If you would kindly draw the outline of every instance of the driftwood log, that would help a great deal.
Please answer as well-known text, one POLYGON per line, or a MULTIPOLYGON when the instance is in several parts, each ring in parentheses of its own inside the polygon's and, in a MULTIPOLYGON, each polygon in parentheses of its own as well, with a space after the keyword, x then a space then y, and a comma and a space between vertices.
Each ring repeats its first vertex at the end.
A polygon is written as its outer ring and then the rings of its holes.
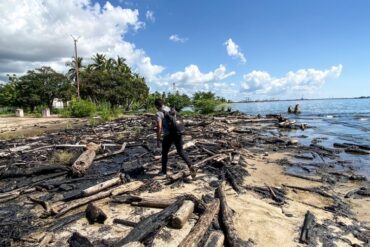
POLYGON ((207 206, 205 211, 201 216, 196 224, 190 232, 180 244, 179 247, 194 247, 198 246, 199 243, 204 235, 207 231, 211 224, 215 216, 219 211, 220 205, 220 200, 216 199, 208 205, 207 206))
POLYGON ((143 220, 135 226, 133 230, 125 237, 114 244, 113 243, 113 247, 120 247, 131 242, 142 242, 151 235, 155 234, 160 228, 168 224, 170 220, 172 215, 179 209, 183 202, 185 198, 179 198, 176 202, 159 212, 150 216, 143 220))
POLYGON ((69 172, 70 168, 65 166, 59 165, 41 165, 36 167, 24 169, 25 168, 14 168, 7 170, 6 170, 0 174, 0 179, 18 177, 27 176, 31 176, 41 174, 54 173, 64 171, 69 172))
MULTIPOLYGON (((183 149, 187 149, 191 147, 195 146, 195 141, 190 141, 188 142, 183 145, 183 149)), ((169 152, 168 155, 172 155, 176 153, 177 151, 175 150, 173 150, 169 152)), ((157 160, 161 159, 161 155, 159 155, 157 156, 153 157, 157 160)))
POLYGON ((88 169, 91 165, 96 155, 96 152, 100 149, 100 145, 94 143, 90 143, 86 145, 86 149, 79 157, 74 163, 72 166, 72 171, 73 175, 79 177, 84 176, 88 169))
POLYGON ((312 230, 315 224, 315 216, 309 211, 307 211, 301 231, 299 242, 301 243, 308 244, 312 241, 311 237, 312 233, 312 230))
POLYGON ((94 160, 98 160, 110 157, 116 155, 123 153, 125 150, 127 143, 125 143, 127 142, 123 143, 120 149, 114 152, 110 153, 106 153, 99 155, 94 158, 94 160))
POLYGON ((173 227, 177 229, 181 229, 193 213, 195 205, 193 204, 195 203, 189 200, 185 200, 177 212, 173 215, 171 223, 173 227))
POLYGON ((74 232, 68 241, 70 247, 93 247, 92 243, 88 240, 88 238, 78 233, 79 232, 74 232))
POLYGON ((86 212, 86 217, 88 220, 90 224, 98 223, 103 224, 106 219, 107 219, 107 215, 99 208, 92 203, 89 203, 86 209, 85 214, 86 212))
POLYGON ((102 199, 108 197, 112 195, 113 196, 136 190, 142 186, 144 182, 138 181, 134 181, 129 183, 121 185, 117 187, 112 188, 106 191, 100 192, 96 194, 83 198, 79 199, 53 207, 52 205, 52 210, 56 213, 57 213, 56 217, 59 217, 63 215, 69 211, 73 209, 87 204, 94 201, 102 199))
POLYGON ((139 242, 131 242, 129 243, 124 245, 124 247, 144 247, 145 245, 139 242))
POLYGON ((198 168, 205 164, 207 162, 212 160, 221 161, 224 159, 226 159, 228 156, 224 154, 218 154, 211 156, 195 163, 194 162, 193 167, 198 168))
POLYGON ((120 175, 116 177, 103 182, 95 185, 91 187, 87 188, 82 191, 82 196, 88 196, 94 194, 95 194, 108 188, 118 184, 121 184, 123 180, 124 177, 121 173, 120 175))
POLYGON ((236 154, 235 153, 232 160, 232 164, 235 165, 239 164, 241 155, 238 151, 236 154))
POLYGON ((46 233, 41 242, 40 242, 38 246, 41 247, 45 247, 49 246, 49 244, 52 240, 54 236, 53 233, 46 233))
POLYGON ((238 246, 249 246, 251 245, 247 241, 243 241, 239 236, 235 228, 233 221, 233 214, 232 210, 228 205, 226 200, 226 196, 224 191, 225 189, 225 182, 223 182, 219 185, 218 190, 218 196, 220 200, 220 212, 221 224, 224 229, 227 244, 231 247, 238 246))
POLYGON ((138 197, 136 201, 131 202, 131 205, 136 206, 146 207, 159 208, 165 208, 172 204, 176 201, 176 198, 155 197, 138 197))
POLYGON ((168 182, 172 183, 183 178, 185 178, 189 176, 190 176, 190 172, 186 170, 184 170, 172 175, 169 175, 168 178, 170 181, 168 182))
POLYGON ((134 181, 126 184, 123 184, 119 186, 112 189, 111 190, 111 195, 114 196, 116 196, 125 193, 137 190, 138 189, 145 184, 141 181, 134 181))
POLYGON ((121 219, 117 219, 117 218, 113 220, 113 223, 118 224, 119 224, 131 227, 135 227, 138 223, 127 220, 121 219))
POLYGON ((225 240, 224 234, 220 231, 212 231, 207 240, 204 246, 205 247, 223 247, 224 245, 224 238, 225 240))

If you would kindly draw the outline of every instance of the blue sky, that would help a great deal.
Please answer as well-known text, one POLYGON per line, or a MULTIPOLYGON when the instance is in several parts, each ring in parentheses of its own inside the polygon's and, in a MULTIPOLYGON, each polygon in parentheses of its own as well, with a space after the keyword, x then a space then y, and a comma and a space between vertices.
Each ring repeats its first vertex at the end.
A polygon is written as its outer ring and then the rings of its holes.
POLYGON ((142 13, 148 10, 155 12, 155 23, 149 23, 145 30, 130 37, 138 46, 143 47, 152 58, 154 62, 164 65, 170 73, 182 69, 189 64, 197 64, 201 70, 208 71, 213 69, 221 63, 226 65, 228 69, 236 71, 237 75, 226 79, 230 82, 237 82, 242 80, 242 75, 253 70, 264 70, 277 77, 283 76, 289 71, 294 71, 304 68, 326 69, 333 65, 342 64, 343 70, 339 78, 327 81, 322 88, 315 92, 314 96, 334 97, 357 96, 370 93, 370 1, 346 1, 342 0, 330 1, 298 1, 294 0, 286 1, 248 1, 242 0, 222 1, 159 1, 142 0, 133 2, 142 13), (247 59, 247 64, 242 64, 237 60, 230 58, 225 51, 223 44, 228 38, 232 38, 241 48, 247 59), (168 37, 174 33, 189 38, 187 42, 181 44, 168 42, 168 37))
MULTIPOLYGON (((0 40, 0 44, 6 52, 7 65, 0 58, 0 73, 11 72, 20 73, 27 68, 48 62, 53 64, 57 69, 62 70, 62 65, 72 52, 67 35, 68 31, 83 37, 78 44, 85 59, 97 52, 124 56, 132 67, 146 77, 151 90, 172 90, 172 84, 176 82, 176 89, 186 93, 191 93, 198 90, 210 90, 231 99, 242 99, 320 97, 349 97, 370 95, 370 1, 360 0, 352 1, 346 0, 284 0, 280 1, 270 0, 247 1, 243 0, 186 1, 172 0, 131 0, 104 1, 70 0, 59 6, 51 1, 32 0, 33 5, 26 1, 19 1, 21 5, 28 5, 34 9, 33 13, 19 14, 15 20, 10 18, 3 20, 2 26, 24 19, 22 28, 15 27, 22 35, 26 35, 23 30, 31 27, 28 18, 50 30, 48 35, 40 38, 40 42, 34 41, 29 47, 40 46, 40 50, 31 54, 31 58, 21 58, 16 52, 20 48, 0 40), (50 41, 50 51, 54 56, 44 59, 41 40, 53 39, 54 34, 55 40, 66 39, 59 46, 50 41), (17 72, 8 69, 10 63, 19 66, 17 72), (73 24, 73 17, 80 19, 80 25, 73 24), (64 34, 53 30, 64 30, 64 34), (14 54, 7 55, 14 48, 14 54), (44 24, 45 18, 50 20, 44 24)), ((4 0, 0 11, 6 11, 8 1, 10 10, 12 1, 4 0)), ((38 34, 35 30, 32 38, 45 35, 41 30, 38 34)), ((0 32, 9 36, 10 29, 0 32)), ((4 53, 0 47, 0 54, 4 53)))

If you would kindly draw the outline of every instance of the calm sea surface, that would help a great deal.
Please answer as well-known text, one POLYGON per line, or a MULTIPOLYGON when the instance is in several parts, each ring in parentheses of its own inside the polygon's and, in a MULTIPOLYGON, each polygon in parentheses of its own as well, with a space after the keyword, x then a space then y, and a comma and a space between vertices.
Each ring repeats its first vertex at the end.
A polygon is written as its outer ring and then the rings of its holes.
MULTIPOLYGON (((298 123, 306 123, 314 128, 303 130, 297 130, 291 131, 289 135, 298 138, 303 145, 310 145, 313 139, 319 140, 321 145, 332 148, 334 143, 353 143, 357 144, 370 145, 370 99, 339 99, 337 100, 314 100, 267 102, 249 103, 236 103, 232 105, 233 109, 252 115, 281 114, 298 123), (291 114, 287 114, 287 110, 290 105, 294 106, 299 103, 302 113, 298 115, 291 114)), ((360 173, 366 176, 370 179, 370 155, 353 155, 342 152, 340 156, 344 159, 353 161, 353 166, 359 169, 360 173)))

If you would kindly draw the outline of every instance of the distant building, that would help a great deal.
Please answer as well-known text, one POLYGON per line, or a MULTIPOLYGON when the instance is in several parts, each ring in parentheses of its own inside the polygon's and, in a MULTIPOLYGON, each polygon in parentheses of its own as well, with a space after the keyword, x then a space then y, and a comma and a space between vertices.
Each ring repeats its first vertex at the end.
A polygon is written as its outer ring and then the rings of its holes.
POLYGON ((60 109, 64 108, 64 104, 62 100, 57 98, 54 98, 52 106, 54 109, 60 109))

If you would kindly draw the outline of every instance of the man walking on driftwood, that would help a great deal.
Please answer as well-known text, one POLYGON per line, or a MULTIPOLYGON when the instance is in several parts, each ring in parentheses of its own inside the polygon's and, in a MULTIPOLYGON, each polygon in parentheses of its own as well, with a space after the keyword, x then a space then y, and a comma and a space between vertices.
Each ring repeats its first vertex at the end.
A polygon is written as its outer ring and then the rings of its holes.
POLYGON ((161 172, 158 174, 162 176, 167 176, 167 171, 168 153, 172 144, 174 144, 179 155, 186 163, 189 167, 190 173, 193 178, 196 176, 196 169, 190 165, 193 165, 185 152, 184 153, 182 135, 184 131, 184 127, 176 117, 176 111, 164 105, 163 101, 160 99, 156 99, 154 103, 156 108, 158 111, 156 115, 157 119, 157 146, 159 149, 161 142, 161 136, 163 132, 162 149, 162 167, 161 172))

